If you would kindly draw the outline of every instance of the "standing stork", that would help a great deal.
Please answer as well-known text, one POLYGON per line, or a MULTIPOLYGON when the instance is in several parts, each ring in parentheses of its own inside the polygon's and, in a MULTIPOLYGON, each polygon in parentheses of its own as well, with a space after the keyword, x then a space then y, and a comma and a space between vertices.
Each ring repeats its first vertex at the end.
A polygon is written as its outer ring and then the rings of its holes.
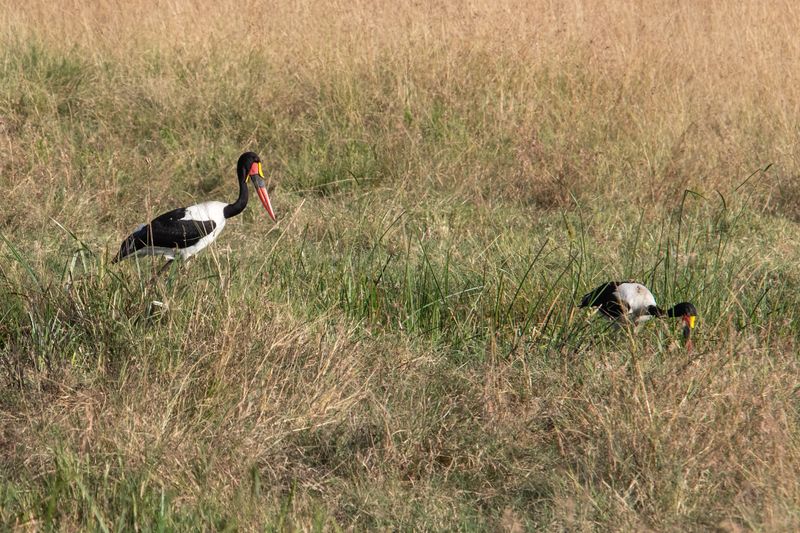
POLYGON ((597 307, 602 314, 610 319, 630 323, 636 326, 654 317, 662 317, 681 318, 683 323, 682 333, 687 349, 691 349, 691 333, 695 326, 697 311, 694 305, 689 302, 682 302, 665 311, 657 306, 655 299, 649 289, 640 283, 630 282, 606 282, 583 296, 579 307, 597 307))
POLYGON ((155 218, 148 224, 142 224, 122 242, 119 251, 112 261, 112 264, 131 256, 160 255, 169 259, 159 272, 163 271, 177 256, 185 260, 202 250, 214 241, 224 229, 227 219, 236 216, 244 210, 248 202, 248 179, 252 182, 261 202, 272 220, 276 221, 264 180, 261 160, 256 153, 246 152, 239 157, 237 164, 237 172, 239 187, 239 195, 234 203, 228 204, 218 201, 209 201, 170 211, 155 218))

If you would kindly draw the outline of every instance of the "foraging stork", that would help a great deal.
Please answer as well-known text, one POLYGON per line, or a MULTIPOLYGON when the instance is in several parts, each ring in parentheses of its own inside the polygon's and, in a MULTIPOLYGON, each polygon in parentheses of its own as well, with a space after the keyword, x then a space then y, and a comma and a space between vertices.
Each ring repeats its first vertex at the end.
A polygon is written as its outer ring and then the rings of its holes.
POLYGON ((657 306, 655 299, 649 289, 641 284, 633 282, 606 282, 583 296, 579 307, 598 307, 600 312, 610 319, 631 323, 636 326, 654 317, 666 317, 681 318, 683 323, 682 333, 687 349, 691 349, 691 342, 690 335, 695 326, 697 311, 694 305, 689 302, 682 302, 665 311, 657 306))
POLYGON ((159 272, 163 271, 176 257, 187 259, 206 247, 217 238, 225 226, 227 219, 237 215, 245 209, 248 201, 248 180, 252 181, 261 202, 272 220, 276 221, 263 177, 262 163, 258 155, 252 152, 246 152, 240 156, 237 165, 237 171, 239 186, 239 196, 233 204, 216 201, 205 202, 167 212, 155 218, 148 224, 142 224, 122 242, 119 251, 111 263, 115 263, 128 257, 147 255, 161 255, 169 260, 159 272))

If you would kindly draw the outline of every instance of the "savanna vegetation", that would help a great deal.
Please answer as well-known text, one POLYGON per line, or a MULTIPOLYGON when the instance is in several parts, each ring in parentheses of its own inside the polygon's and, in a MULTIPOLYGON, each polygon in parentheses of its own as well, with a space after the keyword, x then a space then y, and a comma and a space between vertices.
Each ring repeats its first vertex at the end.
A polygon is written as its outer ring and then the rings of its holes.
POLYGON ((800 527, 800 393, 797 352, 800 329, 800 7, 790 0, 708 1, 530 1, 348 2, 30 0, 0 4, 0 526, 20 530, 447 530, 794 530, 800 527), (279 221, 273 225, 257 203, 234 220, 212 247, 149 284, 161 260, 109 262, 123 237, 138 224, 174 207, 212 199, 232 201, 236 194, 235 161, 247 149, 265 159, 279 221), (690 299, 700 311, 693 352, 685 352, 675 321, 652 321, 633 336, 574 306, 582 294, 605 280, 630 278, 646 282, 663 305, 690 299))

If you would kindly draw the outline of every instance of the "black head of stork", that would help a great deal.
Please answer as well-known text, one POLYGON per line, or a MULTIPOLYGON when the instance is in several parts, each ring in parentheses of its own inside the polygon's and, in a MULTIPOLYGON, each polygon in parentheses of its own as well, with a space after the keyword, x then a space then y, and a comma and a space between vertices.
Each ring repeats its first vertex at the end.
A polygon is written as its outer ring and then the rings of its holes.
POLYGON ((683 325, 682 331, 684 340, 685 340, 687 349, 691 349, 691 335, 693 328, 694 330, 698 313, 696 308, 691 302, 680 302, 665 312, 666 316, 676 318, 681 318, 683 325))
POLYGON ((235 202, 228 204, 217 201, 209 201, 182 208, 175 209, 158 216, 149 223, 141 225, 123 241, 113 263, 128 257, 143 255, 160 255, 172 260, 178 257, 187 259, 203 249, 216 239, 225 226, 228 219, 241 213, 246 207, 248 200, 248 181, 252 182, 262 204, 272 220, 276 220, 265 182, 261 160, 255 152, 246 152, 240 156, 237 165, 237 176, 239 184, 239 194, 235 202))
POLYGON ((237 174, 240 186, 240 195, 236 202, 227 206, 224 212, 225 218, 230 218, 240 213, 246 206, 248 201, 247 180, 251 181, 262 204, 273 221, 277 221, 273 210, 264 178, 262 163, 258 155, 253 152, 245 152, 239 158, 237 164, 237 174))

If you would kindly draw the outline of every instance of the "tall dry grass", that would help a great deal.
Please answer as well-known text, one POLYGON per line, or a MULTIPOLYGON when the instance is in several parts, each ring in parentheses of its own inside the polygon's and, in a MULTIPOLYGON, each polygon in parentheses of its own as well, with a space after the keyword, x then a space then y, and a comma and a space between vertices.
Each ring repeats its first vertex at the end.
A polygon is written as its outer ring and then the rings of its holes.
POLYGON ((284 528, 317 529, 792 530, 798 526, 797 338, 798 332, 798 98, 800 9, 791 2, 445 2, 402 5, 384 2, 78 2, 57 5, 36 1, 0 6, 0 249, 0 522, 12 529, 284 528), (273 228, 255 208, 234 220, 213 248, 151 286, 149 261, 109 267, 107 257, 133 225, 179 204, 233 197, 233 161, 245 149, 258 150, 266 160, 281 221, 273 228), (573 308, 576 295, 610 277, 635 277, 649 283, 661 302, 692 299, 701 311, 694 354, 685 353, 671 324, 651 324, 635 337, 612 331, 573 308))

